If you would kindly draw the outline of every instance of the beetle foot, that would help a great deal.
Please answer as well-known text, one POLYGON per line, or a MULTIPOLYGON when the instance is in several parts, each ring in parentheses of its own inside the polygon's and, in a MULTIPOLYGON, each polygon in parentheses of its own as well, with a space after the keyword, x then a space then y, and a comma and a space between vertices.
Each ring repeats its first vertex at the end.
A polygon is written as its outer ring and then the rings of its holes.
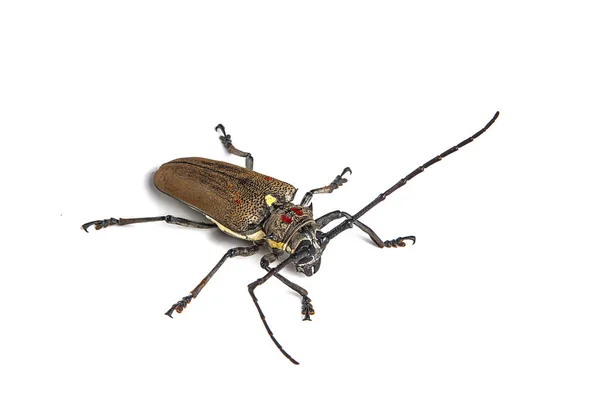
POLYGON ((312 304, 311 303, 311 299, 307 296, 303 296, 302 303, 302 315, 304 315, 303 321, 311 321, 311 320, 310 316, 315 314, 315 312, 312 304))
POLYGON ((119 224, 119 220, 114 218, 110 218, 110 219, 99 220, 86 223, 81 226, 83 230, 87 233, 89 227, 94 226, 96 230, 99 230, 106 227, 119 224))
POLYGON ((231 136, 229 134, 219 137, 222 143, 225 147, 226 148, 228 148, 233 145, 232 144, 231 136))
POLYGON ((219 137, 222 143, 225 147, 225 148, 229 148, 232 144, 231 136, 225 132, 225 127, 221 124, 220 124, 215 127, 216 132, 217 131, 221 130, 219 131, 224 135, 220 137, 219 137))
POLYGON ((403 240, 408 240, 412 241, 413 246, 416 242, 416 237, 414 236, 408 236, 404 237, 400 237, 396 239, 392 240, 388 240, 384 242, 385 247, 395 247, 393 248, 401 247, 405 247, 406 245, 405 241, 403 240))
POLYGON ((172 306, 165 314, 166 315, 172 318, 172 314, 174 310, 178 313, 181 313, 187 306, 191 301, 193 297, 192 295, 189 295, 184 297, 179 301, 172 306))
POLYGON ((329 185, 330 190, 334 190, 338 188, 348 181, 347 179, 342 177, 347 173, 353 174, 350 168, 346 166, 340 175, 336 176, 336 177, 333 182, 329 185))

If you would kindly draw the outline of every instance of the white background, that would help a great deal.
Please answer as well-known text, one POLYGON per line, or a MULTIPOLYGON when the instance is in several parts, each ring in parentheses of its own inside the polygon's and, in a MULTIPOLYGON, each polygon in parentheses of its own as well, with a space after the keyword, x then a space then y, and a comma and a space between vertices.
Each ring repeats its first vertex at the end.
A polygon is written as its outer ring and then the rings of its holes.
POLYGON ((7 397, 218 396, 595 397, 599 396, 600 349, 598 231, 598 109, 599 105, 598 14, 593 1, 415 2, 219 2, 218 6, 185 1, 21 2, 0 5, 0 115, 2 179, 1 372, 0 395, 7 397), (255 169, 298 186, 298 201, 306 190, 328 184, 346 165, 354 169, 348 183, 334 193, 313 198, 317 216, 338 208, 354 213, 410 171, 483 127, 498 109, 502 115, 488 133, 410 182, 361 219, 385 239, 414 234, 419 238, 415 247, 379 250, 357 228, 342 234, 327 247, 319 274, 309 279, 289 270, 283 273, 308 289, 316 310, 313 322, 301 322, 299 298, 274 279, 256 291, 276 337, 302 365, 292 366, 268 339, 245 286, 263 274, 256 257, 230 259, 185 312, 170 319, 162 314, 198 283, 229 248, 244 243, 216 232, 188 229, 161 223, 120 227, 85 234, 78 226, 97 218, 172 215, 200 219, 198 214, 153 189, 150 177, 159 165, 176 157, 201 156, 244 164, 224 151, 213 126, 223 122, 237 147, 255 155, 255 169))

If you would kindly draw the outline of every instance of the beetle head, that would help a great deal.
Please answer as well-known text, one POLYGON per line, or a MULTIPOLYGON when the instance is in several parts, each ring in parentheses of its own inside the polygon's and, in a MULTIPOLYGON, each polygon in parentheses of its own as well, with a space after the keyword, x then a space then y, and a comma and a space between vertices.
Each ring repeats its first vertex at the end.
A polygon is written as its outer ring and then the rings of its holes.
POLYGON ((292 256, 296 265, 296 270, 308 276, 311 276, 319 270, 321 262, 321 257, 324 247, 322 244, 322 240, 317 237, 320 233, 316 229, 313 223, 303 227, 292 239, 292 246, 294 249, 292 256))

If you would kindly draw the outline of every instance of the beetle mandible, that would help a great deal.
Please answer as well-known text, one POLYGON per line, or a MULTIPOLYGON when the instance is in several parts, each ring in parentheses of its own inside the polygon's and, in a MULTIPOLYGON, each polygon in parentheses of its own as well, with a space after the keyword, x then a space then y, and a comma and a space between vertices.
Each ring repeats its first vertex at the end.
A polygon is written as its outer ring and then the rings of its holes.
POLYGON ((233 144, 223 125, 219 124, 215 129, 222 134, 219 138, 230 153, 245 158, 245 168, 219 161, 195 157, 176 159, 162 165, 154 174, 154 184, 160 191, 181 201, 206 216, 210 223, 201 222, 170 216, 118 219, 113 218, 88 222, 81 226, 86 232, 92 225, 98 230, 109 226, 161 221, 182 226, 202 229, 217 228, 229 235, 252 242, 252 246, 243 246, 230 249, 199 284, 186 296, 173 305, 166 313, 171 318, 174 311, 180 313, 199 293, 228 258, 239 256, 250 256, 257 253, 261 247, 266 246, 271 250, 259 260, 261 267, 267 272, 264 276, 249 284, 248 289, 268 334, 281 353, 293 363, 298 364, 282 347, 272 333, 256 297, 255 288, 274 276, 300 295, 303 320, 310 320, 315 311, 306 290, 278 273, 288 265, 294 265, 297 271, 311 277, 320 269, 322 252, 332 240, 342 232, 355 226, 367 234, 378 247, 404 247, 407 241, 416 242, 415 236, 406 236, 384 241, 370 228, 358 219, 392 193, 429 167, 471 142, 485 132, 500 115, 497 111, 492 119, 478 132, 415 169, 359 211, 354 215, 338 210, 314 219, 311 200, 314 194, 331 193, 347 181, 344 175, 352 172, 348 166, 329 185, 307 192, 298 206, 292 203, 297 189, 290 184, 253 171, 253 158, 250 153, 239 150, 233 144), (327 232, 323 232, 323 228, 333 221, 340 219, 345 220, 327 232), (276 267, 271 268, 270 263, 283 259, 276 267))

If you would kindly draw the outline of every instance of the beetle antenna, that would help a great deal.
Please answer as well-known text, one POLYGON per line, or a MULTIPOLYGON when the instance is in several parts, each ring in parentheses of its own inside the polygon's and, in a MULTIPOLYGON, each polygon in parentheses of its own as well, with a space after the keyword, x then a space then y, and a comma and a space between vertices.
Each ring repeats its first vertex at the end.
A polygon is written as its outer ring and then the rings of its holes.
POLYGON ((353 223, 395 191, 406 184, 406 183, 432 165, 440 161, 447 156, 455 152, 459 149, 470 143, 481 135, 495 122, 499 115, 499 112, 496 112, 492 119, 479 131, 475 134, 430 160, 417 168, 383 193, 353 216, 337 226, 326 234, 329 241, 345 230, 352 227, 353 223))
POLYGON ((278 274, 286 266, 291 263, 294 257, 289 257, 289 258, 280 263, 278 266, 270 270, 266 275, 252 283, 248 285, 248 289, 254 303, 257 309, 264 326, 270 337, 273 342, 284 356, 290 360, 293 363, 297 365, 299 363, 285 351, 281 345, 274 336, 266 320, 266 318, 258 302, 258 300, 254 292, 255 288, 260 285, 267 281, 271 276, 278 274))

